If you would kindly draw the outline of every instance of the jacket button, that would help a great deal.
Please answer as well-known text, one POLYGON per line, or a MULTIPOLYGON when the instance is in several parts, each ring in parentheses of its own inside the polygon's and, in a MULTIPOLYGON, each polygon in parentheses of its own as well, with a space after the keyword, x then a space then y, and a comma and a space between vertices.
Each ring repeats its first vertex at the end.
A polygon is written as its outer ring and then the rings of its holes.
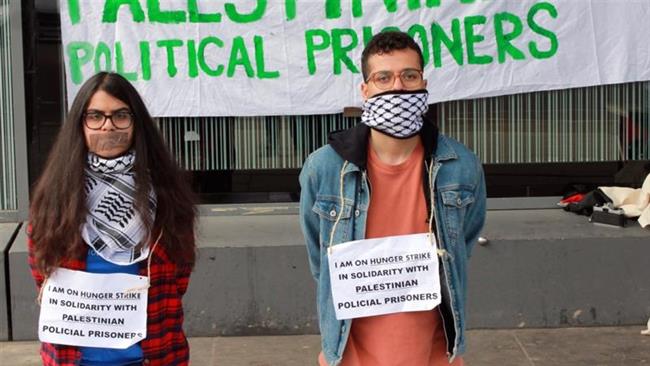
POLYGON ((335 217, 336 216, 336 212, 335 210, 331 210, 329 214, 331 217, 335 217))
POLYGON ((360 214, 360 210, 356 209, 358 210, 355 210, 355 215, 357 218, 360 214))
POLYGON ((459 198, 457 199, 457 203, 459 206, 463 203, 462 202, 461 198, 459 198))

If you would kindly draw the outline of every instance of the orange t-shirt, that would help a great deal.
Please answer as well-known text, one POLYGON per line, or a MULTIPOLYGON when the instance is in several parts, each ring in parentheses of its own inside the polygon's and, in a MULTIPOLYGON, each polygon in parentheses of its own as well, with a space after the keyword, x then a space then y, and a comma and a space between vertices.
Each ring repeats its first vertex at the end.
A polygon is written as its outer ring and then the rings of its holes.
MULTIPOLYGON (((449 365, 446 350, 447 346, 440 314, 437 308, 430 311, 407 312, 360 318, 354 319, 342 361, 341 366, 434 366, 449 365)), ((371 196, 366 229, 366 239, 428 232, 427 211, 423 190, 423 173, 424 149, 420 142, 409 158, 399 165, 389 165, 382 162, 370 146, 368 153, 368 172, 371 188, 371 196)), ((463 366, 462 359, 456 358, 451 365, 463 366)), ((321 366, 327 366, 322 353, 318 359, 321 366)))

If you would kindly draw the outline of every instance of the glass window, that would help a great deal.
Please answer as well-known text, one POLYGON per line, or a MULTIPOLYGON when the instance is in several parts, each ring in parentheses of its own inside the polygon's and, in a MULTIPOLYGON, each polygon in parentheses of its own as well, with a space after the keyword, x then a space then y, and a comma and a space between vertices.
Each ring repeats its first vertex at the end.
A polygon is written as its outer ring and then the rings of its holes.
POLYGON ((650 144, 648 132, 650 128, 649 110, 650 104, 650 82, 633 83, 533 93, 465 101, 457 101, 441 104, 437 110, 437 119, 443 131, 463 142, 477 153, 486 164, 517 163, 565 163, 641 160, 648 159, 650 144))
MULTIPOLYGON (((574 183, 593 185, 611 185, 616 171, 621 168, 621 162, 647 159, 650 151, 649 129, 650 82, 633 83, 534 93, 441 103, 432 106, 432 112, 442 132, 461 141, 478 154, 485 164, 489 196, 524 196, 561 195, 567 185, 574 183)), ((205 203, 242 202, 295 201, 298 197, 297 173, 307 155, 327 142, 327 135, 332 131, 352 127, 359 119, 338 115, 303 116, 188 118, 159 118, 158 124, 173 153, 181 164, 194 173, 195 184, 205 203)))
POLYGON ((17 205, 15 153, 12 84, 11 45, 11 38, 9 16, 9 0, 0 0, 0 211, 13 210, 17 210, 17 205))

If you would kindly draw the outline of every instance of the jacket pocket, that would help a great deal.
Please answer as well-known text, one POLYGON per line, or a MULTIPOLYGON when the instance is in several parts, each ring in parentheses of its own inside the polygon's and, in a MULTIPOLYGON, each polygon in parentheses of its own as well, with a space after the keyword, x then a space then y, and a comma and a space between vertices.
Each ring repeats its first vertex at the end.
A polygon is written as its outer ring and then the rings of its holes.
POLYGON ((466 211, 467 207, 475 201, 475 198, 472 191, 464 189, 451 189, 447 190, 441 190, 440 193, 443 203, 444 208, 445 228, 450 238, 451 244, 454 245, 458 244, 458 239, 463 230, 466 211))
POLYGON ((320 238, 321 246, 328 246, 330 241, 330 236, 336 222, 336 230, 333 240, 333 244, 335 244, 350 240, 352 210, 353 202, 346 200, 343 208, 341 207, 340 198, 332 196, 318 196, 312 208, 313 211, 319 216, 320 222, 320 238))
POLYGON ((446 206, 453 207, 460 209, 465 207, 470 204, 474 202, 474 197, 472 191, 462 190, 449 190, 447 191, 442 191, 441 193, 444 205, 446 206))

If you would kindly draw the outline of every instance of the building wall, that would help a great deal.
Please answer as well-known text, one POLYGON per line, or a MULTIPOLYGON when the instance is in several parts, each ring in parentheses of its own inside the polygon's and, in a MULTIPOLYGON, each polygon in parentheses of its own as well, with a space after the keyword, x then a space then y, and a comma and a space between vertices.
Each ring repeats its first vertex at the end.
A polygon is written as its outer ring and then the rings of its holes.
MULTIPOLYGON (((587 218, 553 208, 512 210, 499 210, 500 203, 492 201, 483 235, 490 240, 486 246, 476 245, 469 263, 468 306, 468 328, 520 328, 644 324, 650 315, 650 268, 647 264, 647 232, 634 223, 625 229, 596 226, 588 222, 587 218)), ((312 334, 318 332, 314 281, 310 273, 303 238, 299 228, 296 205, 278 207, 253 205, 246 208, 239 206, 212 216, 201 216, 199 228, 199 258, 184 299, 185 328, 189 336, 253 335, 272 334, 312 334)), ((26 263, 25 233, 22 229, 9 253, 12 323, 14 340, 35 340, 39 308, 34 301, 37 294, 26 263)))

